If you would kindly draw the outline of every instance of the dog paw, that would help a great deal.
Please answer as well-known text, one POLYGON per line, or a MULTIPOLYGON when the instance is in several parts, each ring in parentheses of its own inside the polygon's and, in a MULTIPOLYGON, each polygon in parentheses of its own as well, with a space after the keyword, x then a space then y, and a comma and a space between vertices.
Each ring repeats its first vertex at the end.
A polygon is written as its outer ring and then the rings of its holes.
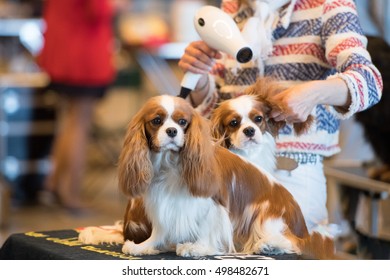
POLYGON ((145 255, 156 255, 160 253, 160 251, 156 249, 152 246, 145 245, 141 243, 142 244, 135 244, 134 242, 127 240, 124 244, 122 248, 122 252, 125 254, 136 256, 145 255))
POLYGON ((281 248, 267 244, 262 244, 259 248, 259 252, 260 254, 273 255, 278 255, 294 253, 292 251, 287 249, 281 248))
POLYGON ((271 255, 278 255, 283 254, 283 251, 278 248, 265 244, 266 245, 264 245, 260 248, 260 252, 264 254, 271 255))
POLYGON ((218 253, 212 251, 215 251, 213 250, 209 250, 211 249, 198 244, 190 243, 185 243, 183 244, 178 244, 176 248, 176 253, 178 256, 187 257, 199 257, 207 255, 213 255, 218 253))
POLYGON ((90 244, 95 245, 99 244, 99 241, 95 239, 94 230, 91 228, 85 228, 79 233, 78 240, 80 242, 83 244, 90 244))

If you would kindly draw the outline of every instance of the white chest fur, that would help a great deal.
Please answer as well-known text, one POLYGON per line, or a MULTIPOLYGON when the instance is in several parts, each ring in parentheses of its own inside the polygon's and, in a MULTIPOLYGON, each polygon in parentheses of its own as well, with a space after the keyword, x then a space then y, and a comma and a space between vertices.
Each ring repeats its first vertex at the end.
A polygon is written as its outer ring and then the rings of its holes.
POLYGON ((219 204, 209 197, 196 197, 191 195, 180 173, 180 168, 171 157, 164 157, 154 162, 159 164, 155 168, 153 181, 144 196, 145 208, 147 214, 152 224, 153 230, 152 236, 159 239, 157 246, 163 246, 165 249, 174 247, 180 244, 190 244, 194 248, 202 251, 196 253, 201 255, 210 254, 217 254, 229 252, 233 251, 232 228, 227 209, 219 204))

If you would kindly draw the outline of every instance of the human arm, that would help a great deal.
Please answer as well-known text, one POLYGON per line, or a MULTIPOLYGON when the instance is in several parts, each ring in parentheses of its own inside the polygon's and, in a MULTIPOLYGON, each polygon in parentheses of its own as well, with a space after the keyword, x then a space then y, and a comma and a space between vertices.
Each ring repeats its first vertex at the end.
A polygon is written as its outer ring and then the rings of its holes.
POLYGON ((284 120, 290 123, 300 122, 304 122, 316 106, 321 104, 326 105, 337 106, 339 111, 347 111, 349 106, 350 106, 351 100, 348 88, 345 82, 339 78, 332 78, 332 79, 312 81, 293 86, 272 97, 271 99, 273 104, 280 104, 281 110, 275 110, 271 112, 271 117, 278 121, 284 120))
POLYGON ((210 79, 209 74, 215 64, 215 59, 221 58, 221 54, 217 51, 209 47, 205 42, 201 41, 193 41, 186 47, 185 51, 178 64, 181 69, 185 72, 189 71, 195 73, 202 74, 202 75, 196 87, 190 96, 193 106, 196 107, 202 103, 207 96, 211 91, 211 87, 215 86, 212 83, 212 79, 210 79))
MULTIPOLYGON (((283 105, 288 108, 287 113, 281 116, 286 119, 297 120, 296 115, 301 111, 301 115, 298 119, 303 119, 302 111, 306 112, 312 110, 318 104, 327 105, 328 109, 339 119, 344 119, 349 117, 358 112, 370 107, 379 102, 383 86, 381 76, 379 72, 372 62, 369 54, 366 49, 367 40, 362 31, 357 14, 355 5, 352 0, 328 0, 323 4, 321 20, 321 43, 324 54, 323 56, 330 68, 334 70, 334 75, 329 76, 326 80, 309 82, 301 85, 295 86, 284 92, 285 96, 283 105), (345 97, 345 86, 347 89, 347 100, 345 97), (295 104, 295 107, 291 108, 291 104, 295 104), (296 96, 291 93, 295 92, 296 96), (297 108, 305 106, 305 108, 297 108), (340 83, 342 80, 344 84, 340 83)), ((281 113, 274 112, 276 117, 281 113)))

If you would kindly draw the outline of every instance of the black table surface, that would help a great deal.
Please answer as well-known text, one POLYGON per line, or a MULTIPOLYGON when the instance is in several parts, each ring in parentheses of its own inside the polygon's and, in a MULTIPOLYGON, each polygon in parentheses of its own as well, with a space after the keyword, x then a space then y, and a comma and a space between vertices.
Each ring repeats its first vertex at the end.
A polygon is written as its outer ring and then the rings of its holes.
MULTIPOLYGON (((3 260, 113 260, 117 259, 140 260, 179 260, 192 259, 177 256, 175 253, 163 253, 158 255, 148 256, 130 256, 121 252, 122 245, 111 245, 107 244, 99 245, 86 245, 78 241, 78 231, 74 229, 68 229, 66 230, 18 233, 10 235, 3 245, 0 250, 0 259, 3 260)), ((270 259, 285 260, 291 260, 304 259, 304 257, 293 254, 277 255, 258 255, 236 254, 231 254, 220 256, 212 256, 202 257, 201 259, 221 260, 225 259, 260 260, 270 259)))

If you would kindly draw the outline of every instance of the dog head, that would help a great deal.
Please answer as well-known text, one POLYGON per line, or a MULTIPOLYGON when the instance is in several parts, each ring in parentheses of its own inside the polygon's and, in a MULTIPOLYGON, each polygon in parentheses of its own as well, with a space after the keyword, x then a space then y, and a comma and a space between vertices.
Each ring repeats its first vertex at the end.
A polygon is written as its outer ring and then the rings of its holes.
POLYGON ((132 119, 129 124, 120 156, 118 170, 119 185, 126 194, 132 196, 141 195, 150 184, 155 172, 153 167, 155 163, 151 155, 165 153, 177 159, 177 166, 171 166, 179 171, 183 179, 183 185, 187 186, 193 194, 202 195, 214 189, 210 185, 212 181, 212 167, 215 162, 210 127, 206 120, 197 113, 188 102, 181 98, 170 96, 156 96, 148 100, 132 119))
POLYGON ((277 129, 272 121, 267 117, 270 110, 266 103, 257 100, 255 96, 248 95, 244 95, 237 98, 222 102, 218 108, 216 108, 212 115, 211 120, 213 127, 214 138, 222 139, 222 145, 227 148, 245 149, 262 143, 265 139, 265 135, 269 134, 274 135, 277 129))

